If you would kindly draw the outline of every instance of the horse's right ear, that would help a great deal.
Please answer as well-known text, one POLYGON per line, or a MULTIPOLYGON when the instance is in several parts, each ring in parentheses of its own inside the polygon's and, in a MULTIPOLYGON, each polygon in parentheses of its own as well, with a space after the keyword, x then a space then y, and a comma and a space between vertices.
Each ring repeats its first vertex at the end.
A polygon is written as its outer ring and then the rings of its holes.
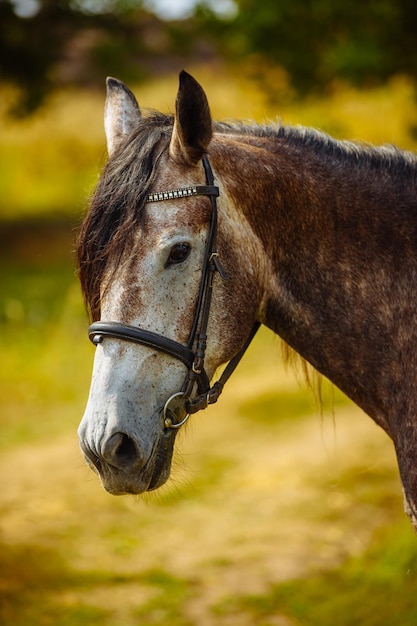
POLYGON ((108 155, 111 156, 123 139, 135 129, 141 117, 141 113, 136 98, 127 86, 122 82, 114 78, 109 77, 106 82, 107 90, 107 96, 105 106, 104 124, 107 143, 108 155))
POLYGON ((169 151, 174 160, 191 165, 196 165, 205 153, 212 137, 212 120, 206 95, 203 89, 193 77, 183 70, 179 77, 179 88, 176 101, 176 109, 174 126, 169 151))

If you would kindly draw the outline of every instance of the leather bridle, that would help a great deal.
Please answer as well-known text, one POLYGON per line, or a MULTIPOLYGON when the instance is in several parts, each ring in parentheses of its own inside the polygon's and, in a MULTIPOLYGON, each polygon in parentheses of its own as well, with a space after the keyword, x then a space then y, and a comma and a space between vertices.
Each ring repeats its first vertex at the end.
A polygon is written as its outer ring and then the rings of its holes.
POLYGON ((224 385, 234 371, 258 329, 260 324, 256 321, 242 349, 231 359, 220 377, 212 386, 204 367, 204 363, 207 340, 207 331, 212 295, 214 276, 217 271, 223 280, 227 277, 222 267, 216 247, 217 231, 217 199, 220 189, 214 185, 213 173, 207 155, 202 159, 207 184, 188 187, 169 191, 148 194, 147 202, 155 202, 199 195, 210 197, 212 210, 209 230, 205 249, 200 283, 195 314, 189 337, 186 345, 153 332, 139 327, 115 322, 97 321, 90 326, 88 332, 90 340, 96 345, 102 342, 105 337, 111 337, 144 345, 165 353, 178 359, 187 367, 187 374, 182 390, 172 395, 165 404, 163 414, 165 428, 177 429, 186 422, 190 415, 216 402, 222 391, 224 385), (180 396, 185 404, 186 416, 179 422, 175 422, 175 413, 170 406, 180 396), (195 385, 197 385, 197 396, 191 398, 195 385))

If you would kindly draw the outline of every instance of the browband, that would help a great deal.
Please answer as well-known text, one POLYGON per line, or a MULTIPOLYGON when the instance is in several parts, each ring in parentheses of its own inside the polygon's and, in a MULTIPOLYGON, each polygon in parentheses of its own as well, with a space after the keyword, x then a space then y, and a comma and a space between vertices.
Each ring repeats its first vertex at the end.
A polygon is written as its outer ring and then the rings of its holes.
POLYGON ((181 188, 175 190, 150 193, 147 197, 147 202, 157 202, 171 199, 175 199, 200 195, 204 195, 218 197, 219 195, 219 187, 212 185, 198 185, 189 187, 181 188))

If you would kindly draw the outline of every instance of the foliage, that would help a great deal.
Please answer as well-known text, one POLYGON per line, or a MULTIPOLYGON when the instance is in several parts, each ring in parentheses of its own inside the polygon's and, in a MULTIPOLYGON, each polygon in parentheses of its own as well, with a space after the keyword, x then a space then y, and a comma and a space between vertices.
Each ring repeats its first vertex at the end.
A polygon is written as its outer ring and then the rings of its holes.
POLYGON ((184 20, 162 21, 149 11, 152 3, 141 0, 109 0, 97 4, 89 0, 40 0, 34 3, 38 10, 26 17, 15 11, 18 0, 0 0, 0 79, 19 86, 22 96, 15 108, 15 113, 23 115, 34 111, 51 91, 63 85, 94 86, 101 84, 103 75, 119 74, 125 79, 141 80, 147 76, 163 73, 188 62, 192 58, 200 61, 216 59, 251 68, 252 73, 268 87, 272 69, 280 68, 287 81, 301 94, 319 91, 338 78, 361 85, 384 81, 397 74, 417 76, 417 25, 413 0, 347 0, 340 4, 329 0, 235 0, 237 11, 225 15, 215 11, 208 0, 196 4, 194 15, 184 20))
POLYGON ((87 0, 39 0, 36 11, 27 17, 15 12, 13 0, 0 0, 0 77, 3 83, 8 82, 19 87, 21 96, 12 110, 16 115, 23 116, 36 110, 51 92, 64 85, 95 87, 102 84, 103 76, 119 73, 126 79, 140 80, 150 72, 152 67, 176 54, 177 48, 184 48, 175 31, 165 27, 159 19, 142 9, 142 0, 114 0, 102 3, 92 3, 87 0))
POLYGON ((217 33, 222 40, 224 53, 234 59, 255 55, 255 64, 267 63, 285 68, 297 90, 304 94, 319 89, 337 79, 345 79, 362 85, 371 81, 383 81, 396 74, 408 74, 415 77, 417 73, 417 23, 414 18, 415 8, 413 0, 350 0, 340 3, 327 0, 264 0, 236 0, 238 13, 226 22, 217 17, 204 7, 200 16, 206 16, 213 36, 217 33))
POLYGON ((61 53, 75 31, 84 26, 84 17, 70 10, 69 2, 43 2, 40 10, 30 17, 23 17, 16 14, 14 10, 14 3, 9 0, 0 0, 0 74, 3 81, 12 81, 23 88, 23 97, 15 112, 24 113, 30 112, 38 107, 45 93, 52 88, 51 68, 56 64, 61 53))
POLYGON ((104 153, 103 111, 103 96, 84 92, 57 94, 49 101, 49 106, 41 108, 34 115, 20 119, 10 119, 6 110, 16 102, 13 93, 3 90, 3 100, 0 105, 0 219, 15 220, 36 216, 63 217, 78 221, 85 206, 87 196, 96 179, 99 165, 104 153))

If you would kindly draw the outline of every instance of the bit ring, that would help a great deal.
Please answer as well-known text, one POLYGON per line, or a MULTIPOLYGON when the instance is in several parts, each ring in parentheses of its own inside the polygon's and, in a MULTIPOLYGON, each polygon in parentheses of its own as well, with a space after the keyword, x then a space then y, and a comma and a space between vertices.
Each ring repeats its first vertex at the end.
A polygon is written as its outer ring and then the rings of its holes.
POLYGON ((172 400, 180 396, 184 396, 184 392, 176 392, 168 398, 164 406, 163 413, 164 428, 169 429, 179 429, 182 425, 186 423, 190 416, 188 412, 181 422, 173 424, 171 417, 168 414, 169 406, 172 400))

